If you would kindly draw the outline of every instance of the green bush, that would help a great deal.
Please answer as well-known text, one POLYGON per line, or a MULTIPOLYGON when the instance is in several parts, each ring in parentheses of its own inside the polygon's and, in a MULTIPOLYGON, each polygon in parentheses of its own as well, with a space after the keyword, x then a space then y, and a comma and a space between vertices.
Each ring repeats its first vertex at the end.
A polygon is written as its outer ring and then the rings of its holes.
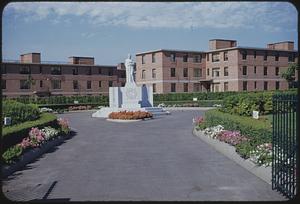
POLYGON ((252 146, 256 146, 257 144, 268 143, 272 141, 272 132, 271 125, 270 121, 269 121, 265 119, 261 119, 257 120, 249 117, 234 115, 228 113, 224 113, 218 110, 210 110, 205 113, 205 122, 208 127, 219 125, 221 125, 227 130, 235 130, 240 131, 242 135, 244 135, 250 139, 250 143, 252 146))
POLYGON ((244 142, 242 142, 238 144, 234 147, 236 147, 236 152, 241 155, 242 158, 247 159, 250 157, 250 152, 255 149, 255 146, 252 146, 251 143, 250 143, 246 141, 244 142))
POLYGON ((40 113, 37 105, 31 104, 25 104, 11 100, 5 100, 2 105, 3 114, 2 115, 2 122, 4 117, 11 117, 12 121, 12 125, 18 124, 23 122, 26 121, 30 121, 35 120, 40 117, 40 113))
POLYGON ((37 120, 33 121, 29 121, 15 125, 7 127, 2 128, 2 136, 1 140, 2 144, 2 150, 5 151, 6 149, 11 147, 16 144, 20 143, 23 139, 23 138, 27 137, 30 130, 33 127, 44 128, 42 127, 50 126, 55 128, 59 127, 57 123, 57 118, 54 114, 48 113, 42 113, 40 118, 37 120))
POLYGON ((12 163, 13 159, 17 158, 21 155, 23 151, 22 147, 18 145, 13 145, 15 146, 11 147, 6 151, 2 154, 2 158, 5 163, 12 163))
POLYGON ((232 95, 238 94, 238 92, 196 92, 192 93, 177 93, 159 94, 155 94, 153 95, 153 99, 155 102, 166 101, 192 101, 194 97, 195 98, 198 98, 198 100, 222 100, 224 97, 232 95))

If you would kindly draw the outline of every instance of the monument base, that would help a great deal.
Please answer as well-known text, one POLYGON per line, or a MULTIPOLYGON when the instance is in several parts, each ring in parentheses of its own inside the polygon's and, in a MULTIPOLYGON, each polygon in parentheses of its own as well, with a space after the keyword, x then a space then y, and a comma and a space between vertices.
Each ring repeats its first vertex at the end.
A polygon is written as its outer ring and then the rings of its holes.
POLYGON ((149 112, 153 114, 153 117, 156 117, 160 115, 165 115, 170 114, 170 112, 163 109, 164 108, 157 107, 153 107, 135 108, 116 108, 104 107, 92 114, 92 117, 104 118, 108 118, 108 115, 112 112, 128 111, 144 111, 149 112))

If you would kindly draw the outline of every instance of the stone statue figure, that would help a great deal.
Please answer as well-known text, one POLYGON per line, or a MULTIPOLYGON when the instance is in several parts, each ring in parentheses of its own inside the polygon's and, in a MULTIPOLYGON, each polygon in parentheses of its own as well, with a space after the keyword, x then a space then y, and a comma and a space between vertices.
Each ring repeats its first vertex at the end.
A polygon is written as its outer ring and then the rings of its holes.
POLYGON ((125 60, 126 74, 126 85, 134 84, 135 86, 134 75, 133 77, 134 67, 134 62, 131 58, 131 56, 132 55, 128 54, 128 58, 125 60))

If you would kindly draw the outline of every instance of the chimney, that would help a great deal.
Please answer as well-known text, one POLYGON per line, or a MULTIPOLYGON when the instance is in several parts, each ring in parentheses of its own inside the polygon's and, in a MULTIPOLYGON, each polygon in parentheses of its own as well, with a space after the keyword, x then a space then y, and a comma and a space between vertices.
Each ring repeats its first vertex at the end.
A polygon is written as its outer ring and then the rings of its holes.
POLYGON ((212 39, 210 40, 209 41, 209 50, 213 50, 227 48, 235 47, 237 46, 237 42, 236 40, 232 40, 218 39, 212 39))
POLYGON ((269 49, 276 50, 286 50, 293 51, 294 49, 294 42, 292 41, 285 41, 283 42, 279 42, 267 44, 267 48, 269 49))
POLYGON ((70 57, 69 58, 69 63, 71 64, 75 64, 90 65, 94 65, 94 57, 78 57, 72 56, 70 57))
POLYGON ((41 63, 41 54, 39 53, 26 53, 28 54, 24 54, 20 55, 20 59, 21 63, 41 63))

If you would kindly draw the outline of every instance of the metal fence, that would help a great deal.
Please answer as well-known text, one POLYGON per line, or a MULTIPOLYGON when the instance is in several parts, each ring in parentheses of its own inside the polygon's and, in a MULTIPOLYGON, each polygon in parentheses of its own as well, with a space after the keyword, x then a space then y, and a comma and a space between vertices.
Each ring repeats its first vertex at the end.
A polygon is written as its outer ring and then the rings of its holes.
POLYGON ((297 95, 293 94, 275 94, 273 97, 273 137, 272 141, 273 147, 272 151, 273 155, 272 164, 272 189, 278 190, 280 192, 285 196, 291 199, 294 198, 297 192, 297 183, 296 174, 299 173, 297 167, 297 152, 298 148, 297 143, 297 123, 297 116, 296 118, 298 100, 297 99, 297 95))

